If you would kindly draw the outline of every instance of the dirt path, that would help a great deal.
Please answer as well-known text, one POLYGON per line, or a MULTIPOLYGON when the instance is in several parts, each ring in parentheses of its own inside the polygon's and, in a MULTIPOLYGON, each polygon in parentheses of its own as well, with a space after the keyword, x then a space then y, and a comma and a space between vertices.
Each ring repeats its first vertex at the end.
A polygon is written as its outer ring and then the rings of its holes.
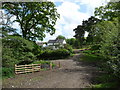
POLYGON ((50 71, 43 71, 34 73, 24 74, 18 75, 14 77, 16 78, 11 78, 4 80, 3 81, 3 88, 84 88, 88 87, 92 84, 92 80, 95 76, 97 72, 97 71, 96 67, 94 67, 90 65, 86 64, 82 62, 77 62, 76 60, 81 56, 79 55, 75 55, 73 58, 60 60, 55 60, 54 62, 56 62, 60 61, 61 65, 61 68, 52 70, 50 71))

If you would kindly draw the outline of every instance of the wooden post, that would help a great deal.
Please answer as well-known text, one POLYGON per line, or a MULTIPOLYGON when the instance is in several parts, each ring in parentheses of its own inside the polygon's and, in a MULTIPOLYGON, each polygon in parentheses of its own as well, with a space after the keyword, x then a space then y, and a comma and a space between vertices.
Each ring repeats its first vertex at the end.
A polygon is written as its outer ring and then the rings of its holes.
POLYGON ((50 64, 50 70, 52 70, 52 61, 50 64))
POLYGON ((39 64, 40 68, 39 71, 41 71, 41 64, 39 64))
POLYGON ((15 63, 15 74, 17 74, 16 67, 17 65, 15 63))
POLYGON ((32 73, 34 73, 34 66, 35 65, 31 64, 32 69, 32 73))
POLYGON ((60 69, 60 63, 59 61, 58 66, 60 69))
POLYGON ((26 65, 24 65, 23 69, 24 67, 24 73, 26 73, 26 65))

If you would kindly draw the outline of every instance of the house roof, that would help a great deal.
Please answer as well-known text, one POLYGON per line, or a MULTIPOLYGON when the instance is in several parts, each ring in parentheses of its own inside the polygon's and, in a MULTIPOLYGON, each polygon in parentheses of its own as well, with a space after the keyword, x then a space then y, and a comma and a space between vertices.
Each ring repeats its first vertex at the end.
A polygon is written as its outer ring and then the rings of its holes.
POLYGON ((55 40, 49 40, 48 43, 55 43, 57 41, 55 40))
POLYGON ((61 43, 65 40, 63 39, 59 39, 55 41, 58 43, 61 43))
POLYGON ((63 39, 57 39, 53 40, 49 40, 48 43, 61 43, 65 40, 63 39))

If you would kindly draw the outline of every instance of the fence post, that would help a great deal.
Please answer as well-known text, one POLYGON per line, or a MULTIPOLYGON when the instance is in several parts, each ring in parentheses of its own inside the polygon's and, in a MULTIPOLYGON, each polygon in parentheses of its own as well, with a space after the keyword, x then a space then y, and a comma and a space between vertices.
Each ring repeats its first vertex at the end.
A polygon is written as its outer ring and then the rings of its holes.
POLYGON ((32 73, 34 73, 34 66, 35 65, 31 64, 32 69, 32 73))
POLYGON ((41 64, 39 64, 40 68, 39 71, 41 71, 41 64))
POLYGON ((26 72, 26 65, 23 66, 24 72, 25 74, 26 72))
POLYGON ((17 74, 16 67, 17 65, 15 63, 15 74, 17 74))
POLYGON ((60 61, 58 64, 58 65, 60 69, 60 61))
POLYGON ((50 70, 52 70, 52 62, 50 62, 50 70))

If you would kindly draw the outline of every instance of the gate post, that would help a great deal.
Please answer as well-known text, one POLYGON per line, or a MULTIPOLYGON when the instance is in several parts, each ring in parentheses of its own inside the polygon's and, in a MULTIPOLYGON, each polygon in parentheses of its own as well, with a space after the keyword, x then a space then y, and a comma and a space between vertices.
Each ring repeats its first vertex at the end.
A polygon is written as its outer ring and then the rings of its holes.
POLYGON ((50 62, 50 70, 52 70, 52 62, 50 62))

